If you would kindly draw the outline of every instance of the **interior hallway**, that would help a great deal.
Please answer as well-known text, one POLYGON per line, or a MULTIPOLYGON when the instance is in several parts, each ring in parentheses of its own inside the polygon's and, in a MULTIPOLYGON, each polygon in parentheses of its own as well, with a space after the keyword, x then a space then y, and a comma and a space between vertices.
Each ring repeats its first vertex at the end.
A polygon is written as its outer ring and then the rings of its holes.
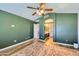
POLYGON ((46 42, 42 42, 38 40, 35 39, 33 43, 30 45, 24 48, 23 48, 16 52, 11 55, 12 56, 79 56, 79 51, 75 49, 74 49, 71 47, 69 47, 58 45, 53 42, 51 42, 51 37, 48 41, 47 39, 46 42))

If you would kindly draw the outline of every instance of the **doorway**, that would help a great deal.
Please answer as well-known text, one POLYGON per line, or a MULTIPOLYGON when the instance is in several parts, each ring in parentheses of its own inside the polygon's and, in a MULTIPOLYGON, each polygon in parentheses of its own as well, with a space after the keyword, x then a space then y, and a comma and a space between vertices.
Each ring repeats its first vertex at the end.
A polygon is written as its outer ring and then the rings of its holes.
POLYGON ((34 24, 34 38, 39 38, 39 24, 34 24))
POLYGON ((53 40, 54 28, 54 23, 53 19, 49 19, 45 20, 44 26, 45 36, 46 41, 47 40, 51 38, 52 42, 53 40))

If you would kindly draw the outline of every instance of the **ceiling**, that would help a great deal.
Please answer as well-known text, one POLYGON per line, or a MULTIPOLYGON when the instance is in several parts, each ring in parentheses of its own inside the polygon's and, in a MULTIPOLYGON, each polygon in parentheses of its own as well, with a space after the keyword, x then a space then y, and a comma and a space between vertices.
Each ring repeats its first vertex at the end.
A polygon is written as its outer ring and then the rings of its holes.
MULTIPOLYGON (((15 14, 20 16, 34 21, 36 19, 40 17, 37 13, 35 16, 32 16, 32 14, 34 11, 35 10, 28 9, 27 6, 33 6, 38 7, 40 5, 37 3, 0 3, 0 10, 2 10, 15 14)), ((46 3, 46 6, 50 8, 53 8, 55 13, 79 13, 79 3, 46 3)))

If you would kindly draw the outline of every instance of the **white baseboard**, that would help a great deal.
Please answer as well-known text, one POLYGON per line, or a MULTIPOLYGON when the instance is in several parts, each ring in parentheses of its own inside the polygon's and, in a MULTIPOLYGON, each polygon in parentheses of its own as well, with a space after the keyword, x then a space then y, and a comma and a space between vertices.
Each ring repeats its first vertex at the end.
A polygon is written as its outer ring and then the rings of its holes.
MULTIPOLYGON (((14 47, 18 46, 24 43, 26 43, 32 40, 34 40, 34 38, 32 39, 31 39, 18 43, 7 47, 0 49, 0 52, 3 51, 7 50, 14 47)), ((55 44, 58 44, 66 46, 72 46, 73 47, 75 45, 67 44, 63 43, 55 42, 55 44)), ((45 40, 39 39, 40 41, 45 42, 45 40)), ((37 38, 35 38, 35 39, 36 39, 37 38)))
MULTIPOLYGON (((74 45, 62 43, 56 42, 53 43, 65 46, 72 46, 73 48, 74 45)), ((40 39, 40 41, 45 42, 45 40, 40 39)))
POLYGON ((3 51, 7 50, 14 47, 18 46, 24 43, 26 43, 34 39, 30 39, 25 41, 12 45, 1 49, 0 48, 0 52, 3 51))
POLYGON ((75 45, 67 44, 63 43, 55 42, 55 44, 59 44, 65 46, 72 46, 73 47, 75 45))

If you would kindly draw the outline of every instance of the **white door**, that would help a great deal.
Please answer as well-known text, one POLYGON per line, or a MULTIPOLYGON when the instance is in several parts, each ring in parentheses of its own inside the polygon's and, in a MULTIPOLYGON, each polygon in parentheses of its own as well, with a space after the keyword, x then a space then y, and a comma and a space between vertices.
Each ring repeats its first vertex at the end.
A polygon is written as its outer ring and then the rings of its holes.
POLYGON ((34 38, 39 38, 39 24, 34 24, 34 38))
POLYGON ((50 34, 50 37, 53 37, 53 31, 54 27, 53 29, 53 23, 50 23, 50 32, 49 30, 50 34))

